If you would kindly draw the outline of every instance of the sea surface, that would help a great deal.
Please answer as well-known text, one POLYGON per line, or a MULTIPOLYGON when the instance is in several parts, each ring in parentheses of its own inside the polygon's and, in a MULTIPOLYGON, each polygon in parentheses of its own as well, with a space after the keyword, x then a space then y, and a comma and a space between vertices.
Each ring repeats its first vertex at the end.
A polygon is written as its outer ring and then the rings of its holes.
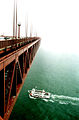
POLYGON ((31 68, 26 79, 23 87, 20 93, 18 98, 11 115, 9 120, 79 120, 79 55, 73 54, 53 54, 55 53, 45 51, 40 48, 38 51, 34 60, 31 68), (46 91, 50 92, 51 96, 50 99, 33 99, 29 98, 29 95, 28 90, 30 90, 35 87, 36 85, 37 87, 37 89, 43 89, 46 91))

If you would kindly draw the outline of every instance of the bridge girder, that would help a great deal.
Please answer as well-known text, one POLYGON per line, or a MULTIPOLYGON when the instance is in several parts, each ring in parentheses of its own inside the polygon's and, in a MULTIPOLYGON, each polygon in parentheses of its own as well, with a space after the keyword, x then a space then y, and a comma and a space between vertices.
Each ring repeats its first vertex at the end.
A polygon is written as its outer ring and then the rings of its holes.
POLYGON ((14 105, 16 101, 20 91, 24 83, 24 81, 26 77, 31 65, 36 53, 38 49, 40 44, 40 40, 37 40, 33 42, 26 45, 11 53, 6 56, 2 57, 0 60, 0 115, 4 120, 8 120, 9 117, 12 111, 14 105))

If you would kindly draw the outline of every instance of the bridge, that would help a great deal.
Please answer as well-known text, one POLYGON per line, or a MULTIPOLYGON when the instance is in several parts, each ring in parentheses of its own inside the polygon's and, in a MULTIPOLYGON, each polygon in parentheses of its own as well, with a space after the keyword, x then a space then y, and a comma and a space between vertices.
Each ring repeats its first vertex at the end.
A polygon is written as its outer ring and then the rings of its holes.
POLYGON ((39 47, 41 39, 38 37, 27 37, 23 38, 17 38, 19 39, 13 38, 15 39, 1 40, 0 43, 0 120, 8 120, 11 113, 14 105, 16 101, 22 87, 24 83, 26 77, 30 68, 36 53, 39 47))
POLYGON ((13 23, 13 35, 8 36, 0 35, 0 120, 8 120, 12 111, 13 107, 14 106, 21 89, 24 83, 25 79, 26 78, 29 71, 34 58, 39 47, 41 39, 39 38, 41 37, 32 37, 32 33, 30 33, 30 37, 27 36, 27 31, 25 31, 26 33, 26 37, 20 37, 20 28, 21 24, 17 24, 17 2, 16 5, 14 0, 14 4, 13 23), (17 28, 18 26, 18 30, 17 32, 17 28), (17 35, 18 32, 18 37, 17 35))

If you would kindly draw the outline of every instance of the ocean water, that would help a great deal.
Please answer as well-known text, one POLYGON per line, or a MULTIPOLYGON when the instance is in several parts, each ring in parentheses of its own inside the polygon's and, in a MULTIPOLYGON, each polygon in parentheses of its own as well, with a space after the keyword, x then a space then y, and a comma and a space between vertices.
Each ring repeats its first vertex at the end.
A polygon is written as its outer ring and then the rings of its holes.
POLYGON ((39 49, 33 62, 32 66, 26 79, 23 87, 20 93, 18 98, 11 115, 9 120, 79 120, 79 55, 73 54, 55 54, 48 52, 45 51, 41 49, 39 49), (28 90, 29 90, 35 87, 36 85, 38 89, 43 89, 46 91, 50 92, 51 96, 50 99, 33 99, 29 98, 28 90))

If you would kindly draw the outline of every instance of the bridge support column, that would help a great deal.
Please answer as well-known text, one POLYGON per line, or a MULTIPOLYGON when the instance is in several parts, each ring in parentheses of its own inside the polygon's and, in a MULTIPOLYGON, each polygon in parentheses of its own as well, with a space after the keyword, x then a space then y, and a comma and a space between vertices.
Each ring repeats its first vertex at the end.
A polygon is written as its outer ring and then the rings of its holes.
POLYGON ((27 50, 25 53, 24 59, 24 63, 25 75, 27 72, 27 61, 26 63, 27 59, 26 58, 27 54, 27 50))
POLYGON ((3 118, 4 117, 5 109, 5 67, 4 69, 0 71, 0 114, 3 118))
POLYGON ((18 67, 18 63, 16 63, 15 68, 14 78, 13 81, 11 94, 12 96, 16 96, 17 90, 17 73, 18 67))
POLYGON ((23 53, 23 77, 25 74, 25 53, 23 53))
POLYGON ((30 63, 32 63, 32 46, 30 49, 30 63))
POLYGON ((35 55, 35 44, 33 47, 33 58, 35 55))
POLYGON ((33 54, 34 50, 33 52, 34 49, 32 45, 31 54, 31 62, 33 59, 33 54))
POLYGON ((29 52, 27 52, 26 61, 27 67, 28 69, 30 65, 29 64, 29 52))
POLYGON ((31 62, 31 49, 30 47, 28 51, 29 53, 29 65, 31 62))

